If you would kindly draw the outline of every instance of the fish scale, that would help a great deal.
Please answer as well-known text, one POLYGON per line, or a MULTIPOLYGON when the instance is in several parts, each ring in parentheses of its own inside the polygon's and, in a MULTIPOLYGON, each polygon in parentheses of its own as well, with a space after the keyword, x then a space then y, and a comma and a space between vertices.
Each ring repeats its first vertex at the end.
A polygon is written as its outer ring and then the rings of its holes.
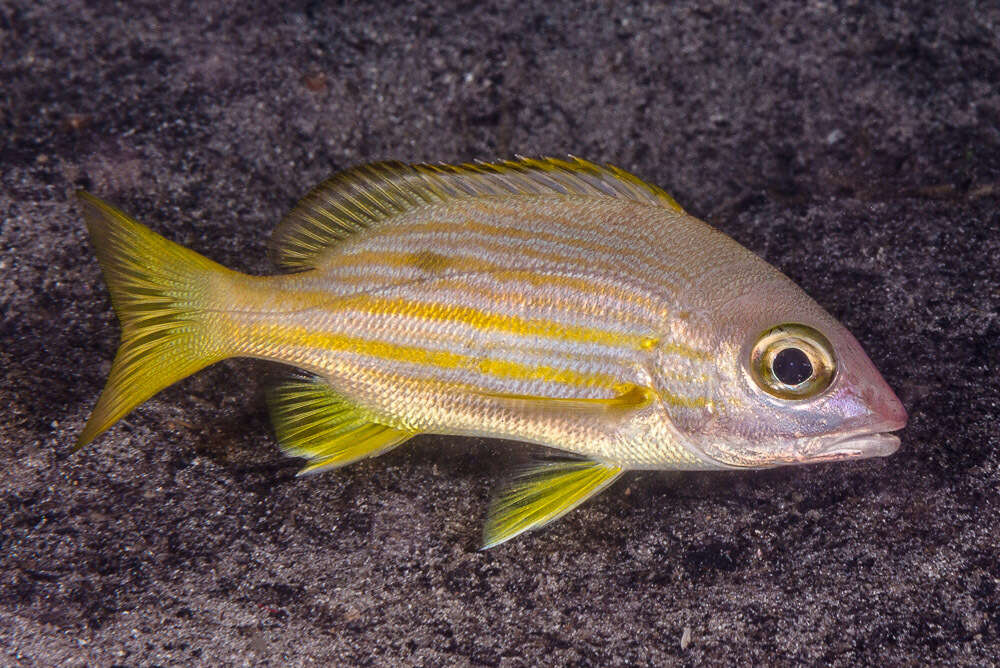
POLYGON ((295 366, 300 372, 268 392, 272 419, 282 449, 309 461, 302 473, 315 473, 381 454, 420 433, 499 437, 548 446, 560 455, 522 470, 496 497, 486 521, 485 548, 552 521, 606 487, 628 469, 734 469, 884 455, 895 450, 906 413, 852 336, 781 273, 724 235, 685 213, 667 193, 617 168, 579 160, 546 159, 452 165, 377 163, 342 172, 312 190, 274 231, 272 253, 279 266, 292 274, 256 277, 234 272, 166 240, 90 194, 80 194, 85 217, 122 325, 122 344, 105 388, 77 444, 83 446, 155 392, 215 361, 229 357, 256 357, 295 366), (796 359, 793 366, 775 364, 776 359, 796 359))

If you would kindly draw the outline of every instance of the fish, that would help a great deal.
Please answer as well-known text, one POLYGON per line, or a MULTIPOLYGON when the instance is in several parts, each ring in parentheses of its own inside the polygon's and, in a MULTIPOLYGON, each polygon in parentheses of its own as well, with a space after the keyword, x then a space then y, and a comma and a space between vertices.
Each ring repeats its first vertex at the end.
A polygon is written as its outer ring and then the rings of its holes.
POLYGON ((634 470, 742 470, 887 456, 897 451, 907 412, 854 337, 789 278, 725 234, 689 214, 665 191, 619 168, 570 156, 457 164, 379 162, 343 170, 312 189, 274 229, 270 251, 279 271, 263 277, 231 270, 150 230, 120 210, 81 190, 77 197, 121 327, 121 341, 104 388, 75 445, 80 449, 163 388, 223 359, 248 356, 289 365, 290 373, 267 393, 275 436, 284 453, 307 460, 302 474, 322 472, 383 454, 419 434, 502 438, 548 448, 522 466, 499 488, 488 510, 481 544, 485 550, 559 518, 634 470))

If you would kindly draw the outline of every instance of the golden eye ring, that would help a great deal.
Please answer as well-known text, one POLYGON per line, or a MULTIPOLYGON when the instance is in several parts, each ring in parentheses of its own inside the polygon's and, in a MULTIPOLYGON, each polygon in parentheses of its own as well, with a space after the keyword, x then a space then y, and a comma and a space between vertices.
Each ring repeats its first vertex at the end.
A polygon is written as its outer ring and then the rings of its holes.
POLYGON ((781 399, 798 400, 810 399, 820 394, 830 386, 836 374, 837 365, 832 346, 826 337, 814 328, 795 323, 786 323, 768 329, 760 335, 750 351, 749 370, 754 382, 765 392, 781 399))

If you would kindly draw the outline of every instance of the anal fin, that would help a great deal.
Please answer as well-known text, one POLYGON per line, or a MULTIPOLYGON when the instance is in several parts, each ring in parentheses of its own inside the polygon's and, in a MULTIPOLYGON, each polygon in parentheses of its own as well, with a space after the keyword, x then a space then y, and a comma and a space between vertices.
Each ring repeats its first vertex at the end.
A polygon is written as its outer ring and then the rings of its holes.
POLYGON ((269 394, 268 401, 272 421, 281 449, 288 455, 306 458, 310 463, 298 472, 303 475, 344 466, 362 459, 380 455, 408 440, 415 432, 394 428, 375 422, 361 409, 335 392, 323 379, 316 377, 299 377, 276 386, 269 394))
POLYGON ((527 531, 537 529, 567 513, 614 482, 624 470, 620 467, 600 462, 576 459, 560 459, 545 462, 525 469, 496 497, 490 508, 484 531, 482 549, 493 547, 527 531))

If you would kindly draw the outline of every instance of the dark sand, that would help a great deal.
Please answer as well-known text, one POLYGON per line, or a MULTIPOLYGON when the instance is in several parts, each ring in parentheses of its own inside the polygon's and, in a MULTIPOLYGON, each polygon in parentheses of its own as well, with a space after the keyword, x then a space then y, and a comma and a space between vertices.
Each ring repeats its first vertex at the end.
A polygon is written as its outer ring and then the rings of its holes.
POLYGON ((319 2, 268 2, 226 14, 224 2, 83 3, 0 1, 0 362, 4 381, 0 387, 0 665, 364 664, 387 665, 688 664, 995 665, 1000 645, 1000 462, 997 409, 1000 392, 1000 10, 995 3, 914 3, 910 10, 781 1, 742 9, 698 2, 648 4, 556 2, 327 8, 319 2), (382 458, 302 480, 274 444, 262 401, 269 365, 233 359, 161 393, 80 455, 66 456, 103 384, 118 332, 72 193, 81 186, 118 204, 166 235, 236 269, 269 272, 265 244, 272 226, 302 193, 333 170, 376 159, 453 160, 570 153, 619 165, 669 189, 683 205, 779 266, 852 330, 911 412, 901 450, 890 459, 739 474, 636 473, 548 529, 481 554, 475 550, 491 489, 520 448, 507 442, 425 437, 382 458))

